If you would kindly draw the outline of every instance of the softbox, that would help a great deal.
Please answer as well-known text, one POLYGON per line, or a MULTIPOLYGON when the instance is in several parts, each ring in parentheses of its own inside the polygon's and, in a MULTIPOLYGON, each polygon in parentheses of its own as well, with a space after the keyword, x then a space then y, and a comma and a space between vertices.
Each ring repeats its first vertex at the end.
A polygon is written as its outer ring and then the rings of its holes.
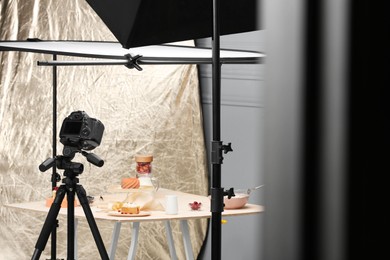
MULTIPOLYGON (((87 0, 88 3, 94 10, 121 44, 125 48, 144 46, 188 40, 211 37, 213 32, 213 0, 99 0, 87 0)), ((259 25, 257 20, 258 6, 258 0, 225 0, 220 2, 220 35, 224 35, 229 34, 259 30, 259 25)))

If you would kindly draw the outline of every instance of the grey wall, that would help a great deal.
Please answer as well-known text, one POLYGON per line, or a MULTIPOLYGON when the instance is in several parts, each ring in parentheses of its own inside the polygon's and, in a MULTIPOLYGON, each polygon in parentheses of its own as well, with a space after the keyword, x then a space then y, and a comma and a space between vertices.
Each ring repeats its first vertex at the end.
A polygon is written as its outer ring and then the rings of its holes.
MULTIPOLYGON (((264 100, 263 96, 264 84, 263 76, 264 64, 241 65, 223 65, 221 79, 221 139, 224 144, 232 143, 233 152, 224 155, 221 178, 223 187, 227 189, 232 187, 236 189, 253 187, 263 184, 263 126, 264 100)), ((222 259, 235 259, 257 260, 261 259, 262 250, 262 231, 263 213, 257 215, 224 218, 229 223, 222 225, 222 259)), ((212 65, 201 65, 199 69, 205 127, 206 143, 209 147, 212 137, 212 65)), ((221 48, 257 51, 264 51, 264 32, 259 30, 254 32, 237 34, 221 37, 221 48)), ((253 192, 248 203, 263 204, 263 189, 253 192)), ((202 259, 211 259, 211 229, 202 259)), ((211 38, 196 41, 197 46, 206 47, 211 47, 211 38)))

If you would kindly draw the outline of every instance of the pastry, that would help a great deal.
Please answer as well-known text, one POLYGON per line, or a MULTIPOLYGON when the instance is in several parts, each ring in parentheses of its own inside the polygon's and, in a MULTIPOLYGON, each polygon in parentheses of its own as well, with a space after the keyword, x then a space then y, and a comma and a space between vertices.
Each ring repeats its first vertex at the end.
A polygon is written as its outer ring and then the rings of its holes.
POLYGON ((122 214, 139 214, 140 212, 140 206, 134 203, 128 203, 128 202, 123 204, 120 210, 122 214))
POLYGON ((140 186, 140 182, 138 178, 130 177, 131 178, 126 178, 122 179, 121 184, 122 189, 138 189, 140 186))
POLYGON ((110 202, 108 206, 110 210, 120 211, 123 205, 123 203, 121 202, 116 201, 116 202, 111 203, 110 202))

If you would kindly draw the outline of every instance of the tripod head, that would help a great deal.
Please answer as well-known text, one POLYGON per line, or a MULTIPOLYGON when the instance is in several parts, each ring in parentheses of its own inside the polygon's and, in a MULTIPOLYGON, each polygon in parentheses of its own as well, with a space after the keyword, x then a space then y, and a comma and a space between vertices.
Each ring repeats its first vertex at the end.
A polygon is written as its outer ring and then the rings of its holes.
POLYGON ((55 158, 49 158, 39 165, 39 171, 43 172, 49 169, 55 165, 59 169, 65 169, 64 175, 69 177, 73 177, 77 176, 83 172, 84 168, 83 164, 75 162, 72 162, 72 160, 75 156, 76 153, 80 153, 88 159, 86 160, 96 166, 101 167, 104 165, 104 161, 95 154, 86 152, 77 147, 69 146, 65 145, 63 151, 63 155, 54 157, 55 158))

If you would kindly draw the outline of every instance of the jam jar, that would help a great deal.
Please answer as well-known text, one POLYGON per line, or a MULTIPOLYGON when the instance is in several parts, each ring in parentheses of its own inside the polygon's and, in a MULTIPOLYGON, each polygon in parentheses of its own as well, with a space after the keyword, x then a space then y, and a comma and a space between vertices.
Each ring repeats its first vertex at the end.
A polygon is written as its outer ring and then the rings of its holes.
POLYGON ((156 178, 152 176, 152 165, 153 157, 154 156, 150 155, 139 154, 135 156, 136 166, 136 175, 140 182, 140 189, 152 189, 157 190, 158 188, 158 183, 156 178))

